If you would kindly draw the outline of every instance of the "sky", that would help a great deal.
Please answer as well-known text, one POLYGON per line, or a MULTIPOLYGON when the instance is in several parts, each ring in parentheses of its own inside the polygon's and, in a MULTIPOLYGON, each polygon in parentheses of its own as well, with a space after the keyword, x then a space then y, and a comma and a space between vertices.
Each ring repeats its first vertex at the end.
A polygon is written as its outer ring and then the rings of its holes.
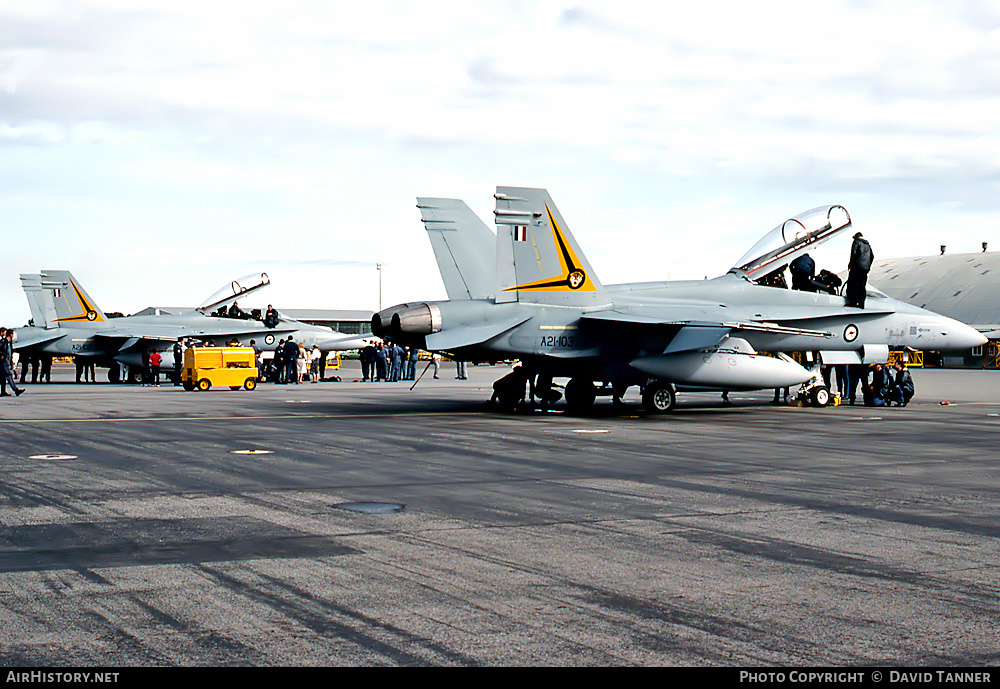
MULTIPOLYGON (((0 325, 23 325, 30 315, 17 276, 46 269, 70 269, 104 311, 134 312, 151 305, 198 305, 221 286, 245 274, 267 272, 273 282, 251 306, 373 310, 406 301, 446 298, 415 204, 417 195, 462 198, 491 226, 496 185, 546 187, 603 283, 702 278, 723 274, 767 231, 808 208, 844 204, 879 258, 974 251, 1000 247, 1000 3, 996 2, 562 2, 196 2, 0 0, 0 325)), ((845 270, 851 238, 842 236, 817 256, 818 267, 845 270)))

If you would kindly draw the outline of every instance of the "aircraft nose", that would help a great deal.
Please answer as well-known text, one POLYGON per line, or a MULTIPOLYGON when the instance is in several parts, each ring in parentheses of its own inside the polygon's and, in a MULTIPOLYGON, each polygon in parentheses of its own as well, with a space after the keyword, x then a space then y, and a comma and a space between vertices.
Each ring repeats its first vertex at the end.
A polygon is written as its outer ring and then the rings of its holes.
POLYGON ((988 340, 983 334, 971 327, 956 320, 949 319, 945 324, 945 343, 948 349, 960 350, 971 349, 986 344, 988 340))

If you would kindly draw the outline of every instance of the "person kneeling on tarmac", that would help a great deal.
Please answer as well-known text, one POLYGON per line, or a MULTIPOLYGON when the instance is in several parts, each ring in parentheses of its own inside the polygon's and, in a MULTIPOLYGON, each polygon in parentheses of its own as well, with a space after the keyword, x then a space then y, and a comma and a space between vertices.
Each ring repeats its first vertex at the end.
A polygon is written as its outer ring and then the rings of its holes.
POLYGON ((902 362, 898 362, 894 367, 896 371, 891 397, 890 404, 894 402, 898 406, 906 406, 915 393, 914 384, 910 372, 902 362))
POLYGON ((870 371, 871 379, 870 384, 863 384, 865 406, 873 406, 878 407, 885 406, 891 402, 890 396, 893 390, 893 383, 891 375, 887 367, 880 364, 874 364, 870 371))
POLYGON ((514 410, 525 398, 525 388, 528 381, 528 376, 521 365, 517 365, 511 372, 494 382, 493 387, 494 391, 490 401, 505 409, 514 410))

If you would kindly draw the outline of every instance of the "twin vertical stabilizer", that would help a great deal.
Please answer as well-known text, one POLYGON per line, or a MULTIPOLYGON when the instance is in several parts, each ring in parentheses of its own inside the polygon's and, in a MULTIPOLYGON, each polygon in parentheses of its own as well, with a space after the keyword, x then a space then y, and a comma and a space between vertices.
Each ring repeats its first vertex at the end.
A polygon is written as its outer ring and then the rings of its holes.
POLYGON ((70 324, 84 322, 106 322, 106 316, 75 279, 69 271, 51 270, 34 275, 25 274, 20 276, 22 286, 29 304, 34 324, 39 327, 52 328, 58 327, 63 323, 70 324))
POLYGON ((422 197, 417 199, 422 219, 428 234, 449 299, 458 300, 493 298, 497 303, 516 302, 572 306, 599 306, 608 303, 603 287, 546 190, 514 187, 497 187, 495 213, 497 228, 496 236, 462 200, 422 197))
POLYGON ((421 218, 427 231, 449 299, 454 300, 491 298, 496 286, 493 255, 497 243, 494 234, 464 202, 458 199, 418 198, 417 205, 421 213, 421 218))
POLYGON ((497 225, 496 272, 497 277, 496 302, 518 302, 572 306, 598 306, 608 303, 603 287, 546 190, 514 187, 497 187, 495 216, 497 225))

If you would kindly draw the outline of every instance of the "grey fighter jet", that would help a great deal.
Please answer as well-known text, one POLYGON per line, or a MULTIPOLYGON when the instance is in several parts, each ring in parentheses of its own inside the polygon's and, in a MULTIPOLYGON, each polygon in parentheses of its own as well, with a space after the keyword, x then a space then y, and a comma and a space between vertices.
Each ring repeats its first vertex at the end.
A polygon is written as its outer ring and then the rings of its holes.
MULTIPOLYGON (((496 236, 458 199, 417 199, 450 300, 407 303, 385 309, 373 317, 372 330, 376 335, 467 360, 520 359, 523 379, 534 382, 534 394, 548 399, 552 378, 569 378, 564 390, 568 405, 577 412, 590 408, 599 393, 620 397, 629 386, 640 385, 644 406, 653 413, 674 409, 677 389, 749 390, 795 386, 815 379, 816 374, 790 359, 788 352, 816 352, 829 363, 885 361, 891 346, 939 351, 968 349, 986 342, 982 334, 955 320, 891 299, 871 289, 864 310, 847 306, 842 295, 785 290, 760 283, 802 254, 851 227, 851 217, 841 205, 821 207, 791 218, 770 232, 726 274, 710 280, 602 285, 546 190, 498 186, 496 193, 496 236), (492 236, 494 261, 483 260, 492 236)), ((822 406, 829 398, 829 391, 816 385, 813 402, 822 406)))
POLYGON ((155 350, 161 352, 164 370, 173 365, 172 344, 180 338, 191 338, 196 341, 216 340, 220 345, 236 340, 246 347, 252 338, 263 350, 271 347, 281 338, 291 337, 310 349, 317 344, 323 353, 359 349, 367 344, 368 336, 351 336, 323 326, 317 326, 282 317, 270 325, 246 314, 241 317, 226 306, 270 284, 266 273, 234 281, 195 310, 175 315, 149 315, 108 318, 69 271, 50 270, 37 274, 26 274, 19 276, 29 304, 33 325, 16 329, 15 349, 23 353, 60 356, 71 355, 91 360, 97 365, 109 367, 109 379, 117 383, 119 368, 114 362, 128 364, 132 378, 142 372, 144 352, 155 350), (231 311, 233 316, 211 315, 231 311))

